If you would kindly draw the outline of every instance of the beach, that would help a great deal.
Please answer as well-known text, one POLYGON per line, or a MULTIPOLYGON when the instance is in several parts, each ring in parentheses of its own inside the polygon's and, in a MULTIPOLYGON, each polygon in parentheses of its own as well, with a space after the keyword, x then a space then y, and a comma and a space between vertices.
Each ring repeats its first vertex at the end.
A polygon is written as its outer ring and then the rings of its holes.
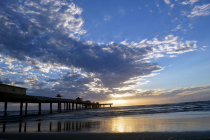
POLYGON ((204 139, 206 140, 210 139, 210 131, 206 131, 204 132, 149 132, 129 133, 1 133, 0 138, 2 140, 6 139, 15 140, 62 140, 70 139, 73 140, 182 140, 200 140, 204 139))

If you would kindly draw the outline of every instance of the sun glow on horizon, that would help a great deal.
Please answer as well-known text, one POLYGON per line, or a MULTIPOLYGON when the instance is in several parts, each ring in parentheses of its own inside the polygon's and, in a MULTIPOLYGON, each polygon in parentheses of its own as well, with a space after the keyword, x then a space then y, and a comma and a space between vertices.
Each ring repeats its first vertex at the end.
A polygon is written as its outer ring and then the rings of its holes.
POLYGON ((124 94, 110 94, 111 97, 117 97, 115 98, 123 97, 134 96, 134 94, 126 93, 124 94))
POLYGON ((114 106, 123 106, 127 105, 127 101, 125 100, 111 100, 107 102, 112 103, 113 103, 114 106))

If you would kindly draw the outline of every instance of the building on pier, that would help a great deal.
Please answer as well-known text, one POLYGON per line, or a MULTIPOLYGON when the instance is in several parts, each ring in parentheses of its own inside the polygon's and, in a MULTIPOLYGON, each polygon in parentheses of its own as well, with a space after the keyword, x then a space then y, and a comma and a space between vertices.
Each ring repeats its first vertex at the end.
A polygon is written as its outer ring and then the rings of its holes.
POLYGON ((76 100, 79 101, 83 101, 83 98, 79 97, 77 97, 76 100))
POLYGON ((12 93, 17 94, 26 95, 26 90, 28 89, 21 87, 15 86, 4 84, 1 82, 0 83, 0 94, 3 93, 12 93))

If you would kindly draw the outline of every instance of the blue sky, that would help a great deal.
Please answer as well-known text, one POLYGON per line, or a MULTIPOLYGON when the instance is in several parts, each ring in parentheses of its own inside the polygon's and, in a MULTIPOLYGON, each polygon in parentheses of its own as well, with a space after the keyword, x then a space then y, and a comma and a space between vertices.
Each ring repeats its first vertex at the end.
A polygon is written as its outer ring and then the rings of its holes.
POLYGON ((80 96, 87 100, 105 102, 112 102, 116 105, 127 105, 146 104, 209 100, 210 96, 209 74, 210 68, 210 40, 210 30, 209 26, 210 20, 210 2, 207 0, 153 0, 149 1, 139 0, 126 1, 128 0, 78 0, 33 0, 35 1, 26 0, 12 1, 8 0, 0 3, 0 80, 4 83, 28 88, 27 94, 32 95, 53 97, 59 93, 66 98, 74 98, 80 96))

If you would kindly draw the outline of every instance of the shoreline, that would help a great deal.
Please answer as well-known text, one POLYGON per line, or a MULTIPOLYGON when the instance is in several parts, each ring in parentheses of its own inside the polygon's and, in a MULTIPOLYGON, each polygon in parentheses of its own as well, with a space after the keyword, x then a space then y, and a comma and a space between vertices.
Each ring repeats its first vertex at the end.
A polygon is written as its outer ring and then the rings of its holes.
POLYGON ((162 139, 166 140, 185 139, 185 140, 188 139, 194 140, 195 139, 210 139, 210 131, 188 131, 186 132, 148 132, 128 133, 61 133, 63 132, 57 133, 1 133, 0 136, 0 140, 4 140, 8 139, 13 140, 13 139, 18 140, 29 140, 27 139, 34 140, 38 140, 36 139, 43 140, 47 140, 45 139, 54 140, 68 139, 75 140, 144 140, 162 139))

